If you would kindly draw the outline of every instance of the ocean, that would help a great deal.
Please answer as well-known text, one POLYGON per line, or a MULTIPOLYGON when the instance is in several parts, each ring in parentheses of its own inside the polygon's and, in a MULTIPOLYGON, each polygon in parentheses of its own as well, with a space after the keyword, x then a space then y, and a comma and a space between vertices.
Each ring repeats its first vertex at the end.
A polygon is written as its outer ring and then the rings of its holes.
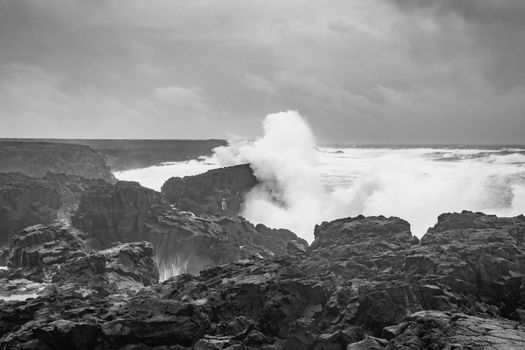
POLYGON ((256 175, 264 182, 278 183, 277 187, 283 194, 278 209, 264 193, 268 186, 247 198, 247 207, 243 215, 255 223, 262 223, 272 227, 283 227, 291 229, 309 241, 313 240, 313 226, 321 221, 362 214, 367 215, 399 216, 411 224, 412 233, 420 237, 437 222, 437 217, 440 213, 467 210, 476 211, 503 216, 514 216, 525 213, 525 146, 435 146, 431 145, 413 146, 353 146, 335 145, 320 147, 315 146, 307 155, 306 165, 300 158, 305 154, 280 152, 273 154, 258 162, 268 152, 266 147, 254 147, 251 143, 252 150, 262 150, 258 156, 247 156, 243 159, 224 157, 224 152, 218 151, 213 156, 114 173, 118 179, 138 181, 144 186, 158 190, 167 179, 173 176, 194 175, 223 166, 249 161, 255 164, 256 175), (260 172, 272 167, 271 176, 260 172), (274 167, 267 165, 276 163, 274 167))

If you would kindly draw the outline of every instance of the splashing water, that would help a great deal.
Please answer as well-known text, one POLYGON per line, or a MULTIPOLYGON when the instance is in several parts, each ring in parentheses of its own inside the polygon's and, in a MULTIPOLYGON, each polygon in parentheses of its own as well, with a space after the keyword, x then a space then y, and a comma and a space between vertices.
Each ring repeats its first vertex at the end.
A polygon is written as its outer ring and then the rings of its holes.
POLYGON ((159 277, 160 283, 168 279, 173 276, 176 276, 181 274, 187 272, 188 268, 189 258, 184 258, 178 255, 174 255, 176 256, 171 257, 167 260, 157 258, 157 266, 159 266, 159 277))
POLYGON ((385 147, 317 147, 313 133, 306 120, 293 110, 269 115, 263 120, 264 135, 254 141, 230 142, 229 146, 216 148, 214 156, 188 162, 169 163, 165 166, 147 168, 116 175, 123 179, 136 180, 147 186, 158 189, 168 177, 194 174, 218 167, 244 163, 250 163, 260 184, 246 195, 243 214, 248 220, 277 228, 281 227, 290 229, 309 241, 313 240, 313 226, 323 221, 362 214, 373 215, 398 216, 410 222, 414 234, 421 236, 435 223, 438 215, 444 212, 467 210, 478 211, 505 216, 525 214, 525 148, 515 147, 451 147, 447 146, 419 147, 407 146, 385 147))

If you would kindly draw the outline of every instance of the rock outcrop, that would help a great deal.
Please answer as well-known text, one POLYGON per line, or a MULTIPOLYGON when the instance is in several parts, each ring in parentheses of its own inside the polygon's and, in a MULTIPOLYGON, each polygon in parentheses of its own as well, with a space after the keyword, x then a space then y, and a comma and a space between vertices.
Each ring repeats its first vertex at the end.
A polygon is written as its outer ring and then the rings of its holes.
POLYGON ((148 242, 117 243, 106 249, 98 251, 92 251, 85 239, 85 234, 61 222, 56 222, 50 225, 38 225, 26 228, 13 237, 12 249, 8 261, 8 269, 5 275, 11 279, 24 279, 39 282, 52 282, 56 284, 65 284, 78 283, 84 286, 95 286, 99 288, 105 285, 119 289, 127 289, 139 286, 148 286, 158 282, 158 270, 153 257, 153 246, 148 242))
POLYGON ((87 146, 103 155, 107 164, 114 171, 120 171, 138 168, 143 168, 168 162, 175 162, 196 159, 202 156, 211 156, 214 148, 227 145, 226 140, 211 139, 207 140, 154 140, 120 139, 116 140, 104 139, 24 139, 25 142, 40 142, 44 141, 48 142, 83 145, 87 146))
POLYGON ((445 214, 420 242, 411 235, 408 224, 399 218, 361 217, 342 219, 316 226, 316 241, 309 248, 291 239, 287 245, 292 254, 271 259, 248 259, 203 270, 197 275, 182 274, 132 295, 112 294, 100 290, 85 295, 66 288, 46 289, 38 299, 4 303, 0 309, 0 348, 61 348, 136 349, 143 348, 172 349, 305 349, 309 350, 382 349, 522 349, 525 345, 524 309, 525 253, 525 217, 499 218, 478 213, 463 212, 458 214, 445 214))
POLYGON ((192 212, 197 215, 201 215, 206 214, 223 216, 228 215, 238 215, 242 208, 242 201, 244 194, 254 187, 258 183, 253 172, 248 164, 234 166, 211 170, 205 173, 193 176, 187 176, 183 178, 177 177, 173 177, 169 179, 163 184, 161 192, 170 203, 175 205, 180 210, 192 212), (224 210, 222 204, 223 198, 226 205, 224 210))
POLYGON ((100 179, 87 179, 80 176, 48 173, 42 178, 35 178, 19 173, 0 173, 0 245, 9 243, 12 235, 23 228, 38 224, 48 224, 57 219, 69 221, 71 214, 77 207, 84 192, 93 186, 102 186, 107 183, 100 179))
POLYGON ((20 173, 0 173, 0 245, 8 243, 14 233, 25 227, 37 224, 46 224, 50 223, 57 218, 59 210, 63 203, 57 187, 45 180, 32 178, 20 173))
POLYGON ((254 226, 241 217, 196 217, 188 213, 179 212, 163 201, 159 193, 141 186, 137 183, 121 181, 114 185, 106 184, 96 187, 92 187, 84 193, 78 209, 72 218, 72 225, 88 234, 92 247, 100 248, 117 241, 127 242, 145 240, 153 243, 162 279, 180 273, 196 273, 206 267, 251 257, 265 258, 285 255, 287 243, 292 239, 307 244, 289 230, 277 230, 268 228, 263 225, 254 226))
POLYGON ((47 172, 56 173, 62 173, 70 175, 78 175, 90 179, 102 179, 109 182, 114 182, 115 178, 101 155, 87 146, 74 144, 66 144, 47 142, 2 141, 1 141, 0 142, 0 172, 20 172, 33 177, 43 177, 47 172))

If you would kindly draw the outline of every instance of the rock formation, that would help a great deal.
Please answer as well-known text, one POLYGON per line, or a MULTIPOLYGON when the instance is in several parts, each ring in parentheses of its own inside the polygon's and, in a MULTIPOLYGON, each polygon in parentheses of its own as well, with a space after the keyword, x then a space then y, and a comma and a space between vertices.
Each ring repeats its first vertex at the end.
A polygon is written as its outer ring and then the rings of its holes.
POLYGON ((109 182, 114 182, 115 178, 106 164, 104 159, 101 155, 90 148, 84 145, 44 142, 0 141, 0 172, 20 172, 33 177, 43 177, 47 172, 56 173, 62 173, 70 175, 78 175, 90 179, 102 179, 109 182))
POLYGON ((269 229, 263 225, 254 226, 241 217, 195 217, 190 214, 179 212, 163 201, 159 193, 141 186, 135 182, 121 181, 114 185, 106 184, 92 187, 84 193, 78 209, 72 218, 72 225, 88 234, 91 245, 97 249, 116 241, 130 242, 143 240, 153 242, 162 279, 181 272, 196 273, 206 267, 251 257, 267 258, 286 254, 286 243, 291 240, 303 241, 290 231, 269 229))
POLYGON ((50 225, 36 225, 23 230, 13 237, 12 249, 8 261, 8 269, 5 275, 11 279, 24 279, 39 282, 52 282, 56 284, 78 283, 84 286, 94 286, 98 288, 106 285, 110 288, 115 286, 119 289, 128 289, 139 286, 148 286, 158 282, 158 270, 153 258, 153 246, 148 242, 115 243, 109 248, 98 251, 92 251, 86 241, 83 233, 62 222, 56 222, 50 225))
POLYGON ((372 217, 345 218, 317 226, 312 247, 290 239, 287 244, 290 255, 263 259, 247 259, 202 270, 199 275, 182 274, 134 294, 91 288, 89 293, 81 293, 82 280, 75 282, 76 291, 63 285, 46 287, 36 299, 5 302, 0 309, 0 348, 138 349, 305 349, 309 350, 346 349, 522 349, 525 345, 524 309, 525 305, 525 238, 525 217, 500 218, 479 213, 464 212, 440 215, 438 223, 419 241, 411 235, 408 223, 398 218, 372 217))
POLYGON ((214 148, 228 145, 225 140, 212 139, 206 140, 155 140, 119 139, 115 140, 107 139, 22 139, 26 142, 48 142, 83 145, 87 146, 103 155, 107 164, 114 171, 119 171, 137 168, 143 168, 168 162, 174 162, 195 159, 202 156, 210 156, 213 152, 214 148))
POLYGON ((0 245, 8 243, 13 233, 25 227, 37 224, 47 224, 53 221, 57 217, 59 209, 62 205, 62 200, 57 187, 45 180, 32 178, 20 173, 0 173, 0 245))
POLYGON ((241 210, 243 195, 256 185, 257 181, 249 165, 246 164, 235 166, 211 170, 205 173, 193 176, 187 176, 183 178, 177 177, 173 177, 167 180, 162 187, 161 192, 170 203, 175 205, 180 210, 192 212, 197 215, 207 214, 224 216, 225 215, 238 215, 241 210), (223 210, 222 203, 223 198, 227 207, 223 210))
POLYGON ((80 176, 48 173, 42 178, 35 178, 19 173, 0 173, 0 245, 8 243, 12 234, 26 227, 38 224, 48 224, 57 219, 69 221, 71 214, 77 207, 84 192, 93 186, 102 186, 107 183, 100 179, 87 179, 80 176))

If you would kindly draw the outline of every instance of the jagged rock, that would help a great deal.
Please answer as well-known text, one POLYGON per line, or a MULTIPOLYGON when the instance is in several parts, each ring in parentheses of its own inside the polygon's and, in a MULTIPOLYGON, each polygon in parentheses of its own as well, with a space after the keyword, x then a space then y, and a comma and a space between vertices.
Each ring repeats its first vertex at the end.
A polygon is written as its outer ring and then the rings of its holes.
MULTIPOLYGON (((500 315, 514 319, 520 319, 517 309, 525 307, 525 301, 521 293, 525 280, 525 217, 505 218, 464 211, 460 213, 439 215, 438 222, 421 240, 421 245, 407 252, 402 270, 419 276, 424 284, 434 285, 434 289, 446 286, 443 290, 455 293, 467 293, 478 297, 485 303, 497 306, 500 315)), ((423 297, 427 299, 431 296, 439 305, 444 299, 438 300, 441 295, 427 289, 423 297)), ((442 309, 450 309, 446 302, 442 309)))
POLYGON ((437 311, 421 311, 407 317, 407 322, 400 334, 388 343, 388 349, 455 349, 459 348, 476 349, 497 349, 506 350, 523 349, 525 345, 525 325, 506 319, 470 316, 463 314, 454 314, 437 311))
POLYGON ((286 250, 288 255, 298 257, 304 257, 306 256, 308 251, 306 246, 303 244, 295 240, 291 240, 287 242, 286 250))
POLYGON ((129 241, 145 240, 153 243, 162 280, 179 273, 196 273, 206 267, 246 258, 266 258, 286 254, 286 243, 290 240, 296 240, 307 246, 307 243, 288 230, 274 230, 261 225, 254 226, 241 217, 210 217, 204 218, 188 216, 175 210, 163 201, 159 193, 141 186, 137 183, 120 181, 115 185, 105 184, 98 187, 92 187, 84 194, 78 209, 72 218, 72 225, 89 234, 91 244, 95 247, 101 247, 116 241, 130 242, 129 241))
POLYGON ((160 195, 153 190, 140 186, 139 182, 120 181, 113 185, 106 183, 91 187, 83 195, 78 208, 71 219, 72 225, 90 234, 91 244, 95 247, 103 247, 117 241, 128 242, 146 239, 145 228, 145 221, 155 218, 155 208, 162 205, 160 195))
POLYGON ((104 158, 98 153, 94 151, 89 147, 83 145, 46 142, 2 141, 0 141, 0 172, 20 172, 33 177, 43 177, 47 172, 77 175, 91 179, 102 179, 110 182, 114 182, 115 178, 106 164, 104 158))
MULTIPOLYGON (((395 218, 373 217, 348 218, 320 225, 316 230, 316 241, 304 252, 271 258, 243 260, 206 269, 195 275, 182 274, 131 295, 103 288, 91 288, 92 292, 85 295, 62 284, 47 286, 39 298, 4 303, 0 309, 0 348, 23 346, 35 349, 51 343, 50 339, 69 334, 67 329, 89 325, 88 340, 100 348, 128 348, 178 347, 204 349, 285 349, 330 350, 387 348, 392 349, 426 349, 480 348, 513 349, 523 348, 525 339, 523 320, 518 320, 523 311, 523 287, 518 288, 519 294, 512 303, 508 293, 502 290, 498 298, 491 288, 496 284, 510 288, 523 285, 524 277, 522 224, 524 217, 496 218, 480 214, 463 213, 441 216, 439 222, 419 244, 412 237, 405 221, 395 218), (475 278, 473 290, 465 283, 471 280, 453 281, 459 278, 471 278, 463 269, 467 267, 483 278, 475 278), (48 324, 58 320, 67 321, 54 328, 62 331, 55 333, 49 331, 48 324), (483 267, 487 261, 497 262, 508 269, 483 267), (466 226, 466 220, 476 220, 472 227, 466 226), (457 230, 453 222, 461 222, 457 230), (486 246, 483 257, 479 252, 486 246)), ((160 215, 166 221, 179 219, 160 215)), ((219 226, 232 224, 213 222, 219 226)))
POLYGON ((39 282, 68 283, 77 283, 88 287, 92 286, 113 285, 119 289, 134 288, 151 285, 158 282, 159 275, 157 267, 153 258, 153 247, 151 243, 147 242, 119 243, 107 249, 96 252, 92 252, 84 239, 83 233, 69 226, 58 222, 48 226, 38 225, 24 229, 18 235, 13 238, 13 250, 9 258, 9 269, 7 273, 10 278, 23 278, 39 282))
POLYGON ((189 211, 198 215, 207 214, 223 216, 228 215, 238 215, 242 208, 242 199, 245 193, 254 187, 258 183, 249 165, 247 164, 211 170, 205 173, 193 176, 187 176, 183 178, 177 177, 173 177, 169 179, 163 184, 161 192, 170 203, 175 205, 180 210, 189 211), (222 202, 224 198, 227 207, 222 209, 222 202))
POLYGON ((87 179, 80 176, 47 173, 43 178, 35 178, 19 173, 0 173, 0 244, 7 244, 14 233, 26 227, 38 224, 48 224, 57 219, 68 221, 72 213, 77 207, 81 197, 86 190, 93 186, 101 186, 107 182, 100 179, 87 179))
POLYGON ((130 243, 118 243, 111 247, 88 255, 82 256, 66 261, 61 267, 59 271, 52 276, 52 283, 77 283, 90 286, 99 286, 105 284, 116 285, 118 289, 131 289, 143 286, 149 286, 158 282, 159 278, 158 269, 153 258, 153 247, 151 243, 147 242, 134 242, 130 243))
POLYGON ((0 246, 0 266, 6 266, 8 261, 8 257, 10 252, 10 249, 6 246, 0 246))
POLYGON ((85 257, 88 253, 88 249, 81 237, 81 233, 62 224, 57 222, 47 226, 43 225, 37 225, 26 228, 13 237, 12 246, 12 250, 8 260, 9 273, 12 277, 29 279, 38 281, 42 281, 50 279, 52 275, 56 273, 66 261, 78 257, 85 257))
POLYGON ((384 349, 385 345, 387 345, 387 343, 384 339, 380 339, 372 337, 367 337, 367 338, 361 341, 349 344, 346 349, 347 350, 379 350, 384 349))
POLYGON ((14 233, 25 227, 37 224, 46 224, 50 223, 57 217, 59 209, 62 205, 62 201, 57 187, 44 180, 32 178, 20 173, 0 173, 0 245, 8 243, 14 233))
POLYGON ((56 186, 61 199, 62 205, 59 210, 58 215, 58 219, 60 219, 69 222, 73 213, 77 210, 79 204, 82 197, 89 189, 104 186, 107 182, 101 179, 90 179, 75 175, 69 175, 61 173, 57 174, 53 173, 48 173, 41 179, 56 186))

